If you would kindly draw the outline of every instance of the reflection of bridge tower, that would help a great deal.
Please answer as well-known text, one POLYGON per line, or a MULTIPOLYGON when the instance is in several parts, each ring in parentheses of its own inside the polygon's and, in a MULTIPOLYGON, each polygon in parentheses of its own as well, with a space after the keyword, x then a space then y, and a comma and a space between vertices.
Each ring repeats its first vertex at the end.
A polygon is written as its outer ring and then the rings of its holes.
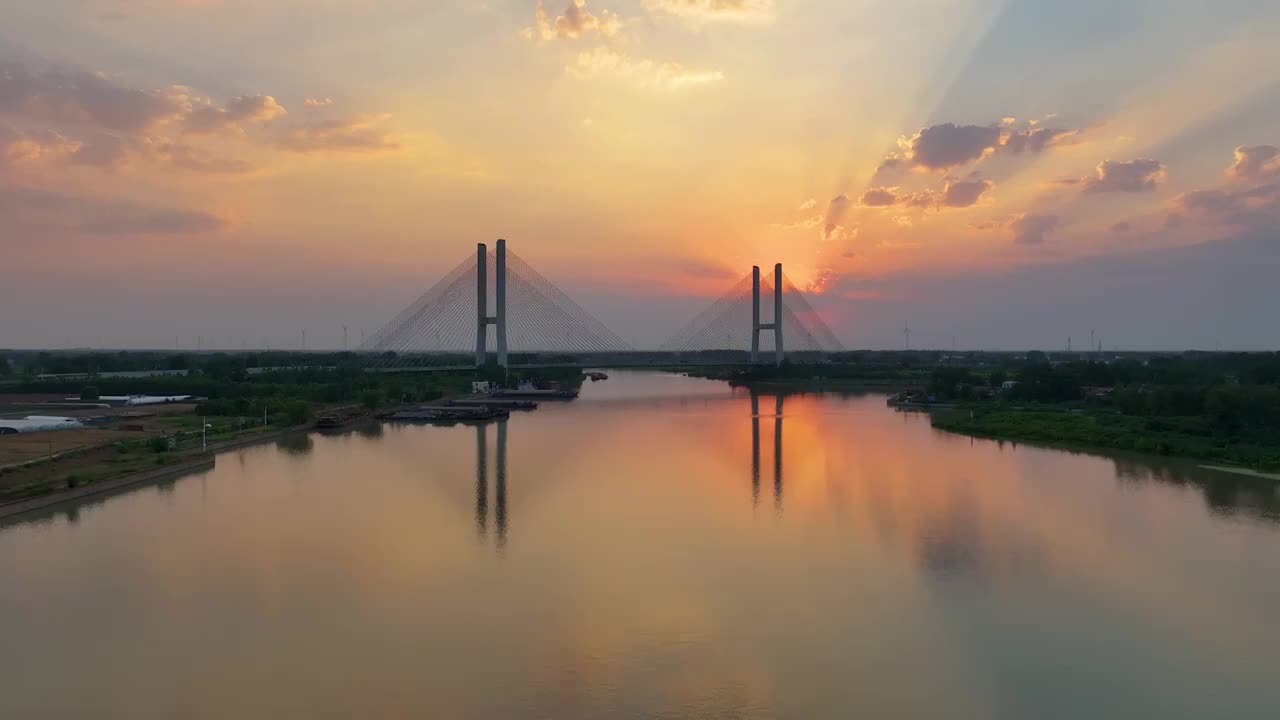
POLYGON ((760 299, 761 278, 759 266, 752 266, 752 322, 751 363, 757 363, 760 343, 760 334, 762 330, 770 330, 774 333, 775 356, 775 364, 781 367, 784 357, 783 322, 783 276, 782 263, 777 263, 774 269, 774 319, 772 323, 761 324, 760 299))
MULTIPOLYGON (((505 546, 507 531, 506 493, 507 451, 507 420, 500 420, 497 424, 497 444, 495 490, 495 523, 498 536, 497 542, 500 549, 505 546)), ((482 537, 488 534, 488 482, 487 423, 476 426, 476 501, 475 510, 477 533, 482 537)))
MULTIPOLYGON (((775 509, 781 511, 783 494, 782 449, 783 393, 778 393, 775 398, 774 453, 774 495, 775 509)), ((759 392, 753 388, 750 392, 752 423, 752 493, 753 505, 758 503, 760 479, 760 433, 759 392)))
POLYGON ((493 324, 496 329, 496 346, 498 366, 507 367, 507 344, 506 299, 507 281, 505 240, 499 239, 496 246, 495 259, 495 314, 489 317, 487 308, 488 296, 487 247, 482 243, 477 245, 476 271, 477 301, 476 366, 481 367, 485 364, 487 351, 487 326, 493 324))

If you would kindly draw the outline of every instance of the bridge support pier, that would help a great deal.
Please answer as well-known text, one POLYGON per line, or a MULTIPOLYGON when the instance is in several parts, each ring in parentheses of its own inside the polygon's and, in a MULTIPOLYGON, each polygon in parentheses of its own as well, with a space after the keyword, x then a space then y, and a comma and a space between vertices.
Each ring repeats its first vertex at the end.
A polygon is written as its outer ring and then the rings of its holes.
POLYGON ((508 367, 506 294, 507 284, 506 255, 505 240, 499 239, 496 247, 495 262, 495 313, 492 317, 488 313, 488 278, 487 247, 484 243, 477 244, 477 331, 475 364, 477 368, 483 367, 487 359, 487 329, 490 324, 496 327, 496 348, 498 365, 504 369, 508 367))
POLYGON ((783 280, 782 263, 777 263, 774 269, 774 323, 761 323, 760 300, 760 266, 752 266, 752 308, 753 320, 751 354, 751 363, 756 364, 759 360, 760 331, 769 329, 774 333, 775 365, 780 367, 783 363, 785 351, 783 335, 783 315, 782 308, 783 280))

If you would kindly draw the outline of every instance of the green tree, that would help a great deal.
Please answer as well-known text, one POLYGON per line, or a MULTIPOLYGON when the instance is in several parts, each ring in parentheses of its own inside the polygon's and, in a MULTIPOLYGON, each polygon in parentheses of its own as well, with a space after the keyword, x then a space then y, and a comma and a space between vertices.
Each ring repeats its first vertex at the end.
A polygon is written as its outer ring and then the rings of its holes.
POLYGON ((364 391, 360 396, 362 404, 371 411, 376 410, 383 405, 385 398, 384 392, 380 388, 375 388, 364 391))
POLYGON ((284 405, 284 412, 289 423, 295 425, 306 423, 312 416, 312 410, 310 404, 301 400, 292 400, 284 405))
POLYGON ((949 399, 967 396, 972 385, 976 384, 976 379, 967 367, 940 367, 933 370, 928 390, 930 394, 934 395, 940 399, 949 399))
POLYGON ((92 385, 85 385, 80 392, 80 399, 83 401, 96 401, 100 399, 100 393, 97 387, 92 385))

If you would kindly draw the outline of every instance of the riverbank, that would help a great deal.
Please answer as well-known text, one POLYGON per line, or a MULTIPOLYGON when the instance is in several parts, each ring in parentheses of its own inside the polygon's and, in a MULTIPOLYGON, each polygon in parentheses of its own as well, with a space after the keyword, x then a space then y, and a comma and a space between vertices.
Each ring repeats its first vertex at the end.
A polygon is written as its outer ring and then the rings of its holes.
POLYGON ((901 390, 905 386, 916 386, 927 381, 927 377, 915 371, 905 371, 873 369, 843 366, 798 366, 782 371, 771 368, 754 368, 746 370, 734 367, 686 368, 674 367, 661 370, 699 378, 727 381, 731 386, 764 389, 807 391, 892 392, 901 390))
POLYGON ((214 468, 215 462, 215 453, 209 452, 169 465, 113 478, 74 488, 37 496, 0 506, 0 521, 5 519, 48 508, 57 505, 123 489, 158 482, 179 476, 214 468))
MULTIPOLYGON (((1144 418, 1101 412, 1058 410, 992 409, 962 409, 934 416, 932 423, 938 429, 971 436, 1024 442, 1053 447, 1081 450, 1115 450, 1189 459, 1209 463, 1225 463, 1247 469, 1266 471, 1280 469, 1280 448, 1236 442, 1228 438, 1213 436, 1198 418, 1144 418)), ((1266 473, 1255 473, 1255 477, 1265 479, 1277 477, 1266 473)))
POLYGON ((207 449, 194 450, 183 453, 126 452, 113 445, 87 449, 75 457, 54 459, 54 463, 67 460, 78 461, 73 467, 60 467, 54 475, 26 482, 9 483, 0 499, 0 518, 10 517, 61 503, 123 488, 155 482, 211 467, 217 453, 272 441, 292 434, 310 431, 310 423, 282 428, 252 431, 217 442, 209 443, 207 449))

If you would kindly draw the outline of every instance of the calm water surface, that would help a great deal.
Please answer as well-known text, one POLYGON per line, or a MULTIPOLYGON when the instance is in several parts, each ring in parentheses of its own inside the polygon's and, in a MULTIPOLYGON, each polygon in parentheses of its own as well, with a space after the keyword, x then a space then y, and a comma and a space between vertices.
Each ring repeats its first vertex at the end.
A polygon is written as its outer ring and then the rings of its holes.
POLYGON ((0 718, 849 718, 1280 718, 1280 535, 1274 495, 1205 471, 979 441, 933 431, 925 416, 893 412, 880 396, 790 395, 757 397, 719 383, 657 374, 615 373, 571 404, 551 405, 486 429, 401 426, 291 440, 220 455, 213 471, 0 527, 0 718))

